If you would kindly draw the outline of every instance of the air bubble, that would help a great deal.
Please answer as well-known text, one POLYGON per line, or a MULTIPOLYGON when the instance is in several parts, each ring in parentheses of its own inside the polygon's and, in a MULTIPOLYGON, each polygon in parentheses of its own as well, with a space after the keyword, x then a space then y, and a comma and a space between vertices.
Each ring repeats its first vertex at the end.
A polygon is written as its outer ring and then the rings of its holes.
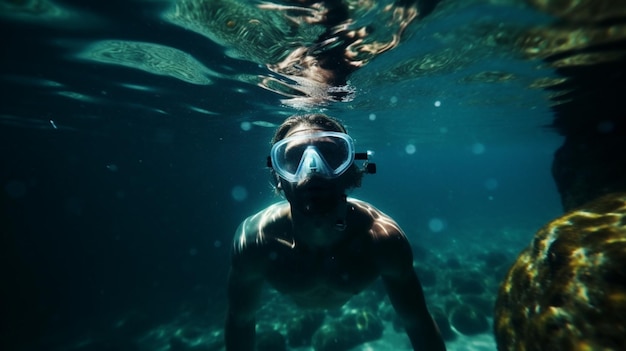
POLYGON ((252 123, 247 121, 243 121, 245 122, 241 122, 240 127, 243 131, 248 131, 252 129, 252 123))
POLYGON ((437 233, 435 232, 440 232, 444 230, 445 228, 445 224, 443 220, 438 218, 431 218, 428 223, 428 226, 431 231, 437 233))
POLYGON ((405 152, 410 155, 414 154, 416 152, 416 148, 415 145, 411 144, 407 144, 405 148, 405 152))
POLYGON ((484 153, 486 148, 485 147, 482 143, 476 143, 472 145, 472 152, 477 155, 483 154, 484 153))
POLYGON ((248 193, 246 188, 242 186, 236 186, 232 188, 231 194, 234 200, 239 201, 239 202, 243 201, 248 198, 248 193))
POLYGON ((494 178, 488 178, 484 183, 485 188, 492 191, 497 189, 499 185, 497 180, 494 178))

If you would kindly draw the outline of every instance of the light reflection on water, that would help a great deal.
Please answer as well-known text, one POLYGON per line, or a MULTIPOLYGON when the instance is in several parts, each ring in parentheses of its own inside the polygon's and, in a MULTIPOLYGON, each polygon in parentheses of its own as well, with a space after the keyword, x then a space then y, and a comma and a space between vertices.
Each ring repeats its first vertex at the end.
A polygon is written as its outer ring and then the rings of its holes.
MULTIPOLYGON (((391 137, 413 138, 415 143, 444 143, 477 136, 483 139, 533 138, 544 133, 542 127, 551 123, 551 106, 568 102, 567 77, 557 75, 555 68, 590 65, 623 58, 626 53, 619 50, 584 50, 599 45, 610 45, 626 37, 625 26, 609 20, 620 17, 626 10, 618 5, 603 8, 595 2, 560 5, 547 1, 443 1, 430 14, 419 7, 389 7, 393 1, 346 2, 353 19, 338 22, 328 31, 324 17, 327 8, 254 1, 214 0, 143 1, 125 2, 127 9, 150 31, 177 34, 180 38, 116 29, 116 20, 110 12, 89 11, 89 7, 45 0, 22 2, 0 1, 0 17, 12 25, 15 31, 40 30, 38 39, 58 50, 53 67, 1 76, 4 81, 43 95, 74 99, 79 104, 116 106, 143 110, 149 113, 216 118, 226 123, 234 117, 236 126, 243 122, 264 121, 275 126, 285 115, 300 111, 326 111, 340 116, 362 140, 373 141, 381 130, 391 137), (87 74, 93 82, 87 89, 71 82, 70 73, 87 74), (344 62, 342 67, 329 69, 328 57, 340 48, 344 62), (100 65, 115 66, 104 70, 100 65)), ((15 123, 24 106, 9 106, 2 123, 29 126, 31 122, 15 123)), ((20 51, 17 47, 8 59, 20 60, 20 51)), ((32 116, 23 116, 25 121, 36 119, 32 116)), ((28 59, 37 61, 30 52, 28 59)), ((71 127, 71 117, 65 124, 71 127)))

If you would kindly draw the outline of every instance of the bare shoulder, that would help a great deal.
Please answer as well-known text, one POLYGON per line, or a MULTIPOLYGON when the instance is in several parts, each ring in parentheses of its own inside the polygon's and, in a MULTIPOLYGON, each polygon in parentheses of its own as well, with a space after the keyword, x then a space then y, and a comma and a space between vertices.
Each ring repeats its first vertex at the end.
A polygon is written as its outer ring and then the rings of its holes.
POLYGON ((358 199, 350 198, 349 201, 353 208, 363 216, 366 216, 369 220, 370 227, 368 228, 371 236, 378 241, 382 240, 383 241, 390 239, 406 239, 404 233, 398 224, 389 216, 369 203, 358 199))
POLYGON ((245 219, 239 226, 236 232, 233 243, 233 254, 238 255, 243 254, 248 251, 260 248, 272 238, 288 220, 289 204, 284 201, 269 206, 257 213, 245 219))
POLYGON ((375 248, 375 253, 379 268, 383 275, 391 274, 393 275, 412 270, 413 255, 410 244, 404 232, 395 220, 372 205, 364 201, 351 198, 350 202, 355 210, 364 218, 369 218, 367 229, 370 237, 375 248))

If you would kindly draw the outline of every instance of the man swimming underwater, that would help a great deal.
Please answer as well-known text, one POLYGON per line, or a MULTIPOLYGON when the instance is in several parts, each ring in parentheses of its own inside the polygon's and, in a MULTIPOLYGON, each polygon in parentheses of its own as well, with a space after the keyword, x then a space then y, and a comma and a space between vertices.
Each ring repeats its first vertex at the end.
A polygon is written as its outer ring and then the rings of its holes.
POLYGON ((228 281, 228 311, 225 329, 226 350, 231 351, 253 350, 255 346, 255 314, 261 303, 260 298, 262 286, 266 282, 303 308, 328 309, 341 306, 380 277, 392 304, 401 319, 414 350, 445 351, 445 345, 437 327, 427 309, 421 285, 413 269, 413 260, 411 247, 403 232, 395 221, 368 203, 346 196, 346 191, 360 185, 363 171, 354 164, 355 155, 353 142, 343 126, 336 120, 323 114, 293 115, 279 126, 272 141, 271 166, 277 190, 282 192, 287 201, 275 204, 244 220, 236 232, 228 281))

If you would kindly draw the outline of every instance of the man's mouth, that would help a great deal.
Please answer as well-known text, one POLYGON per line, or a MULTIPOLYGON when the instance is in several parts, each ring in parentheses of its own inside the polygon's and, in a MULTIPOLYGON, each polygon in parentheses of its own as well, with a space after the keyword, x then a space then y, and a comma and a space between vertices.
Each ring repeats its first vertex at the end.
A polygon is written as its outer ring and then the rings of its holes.
POLYGON ((310 180, 307 180, 303 183, 298 186, 302 191, 314 193, 312 192, 319 192, 330 191, 332 188, 332 186, 326 182, 322 180, 314 179, 310 180))

